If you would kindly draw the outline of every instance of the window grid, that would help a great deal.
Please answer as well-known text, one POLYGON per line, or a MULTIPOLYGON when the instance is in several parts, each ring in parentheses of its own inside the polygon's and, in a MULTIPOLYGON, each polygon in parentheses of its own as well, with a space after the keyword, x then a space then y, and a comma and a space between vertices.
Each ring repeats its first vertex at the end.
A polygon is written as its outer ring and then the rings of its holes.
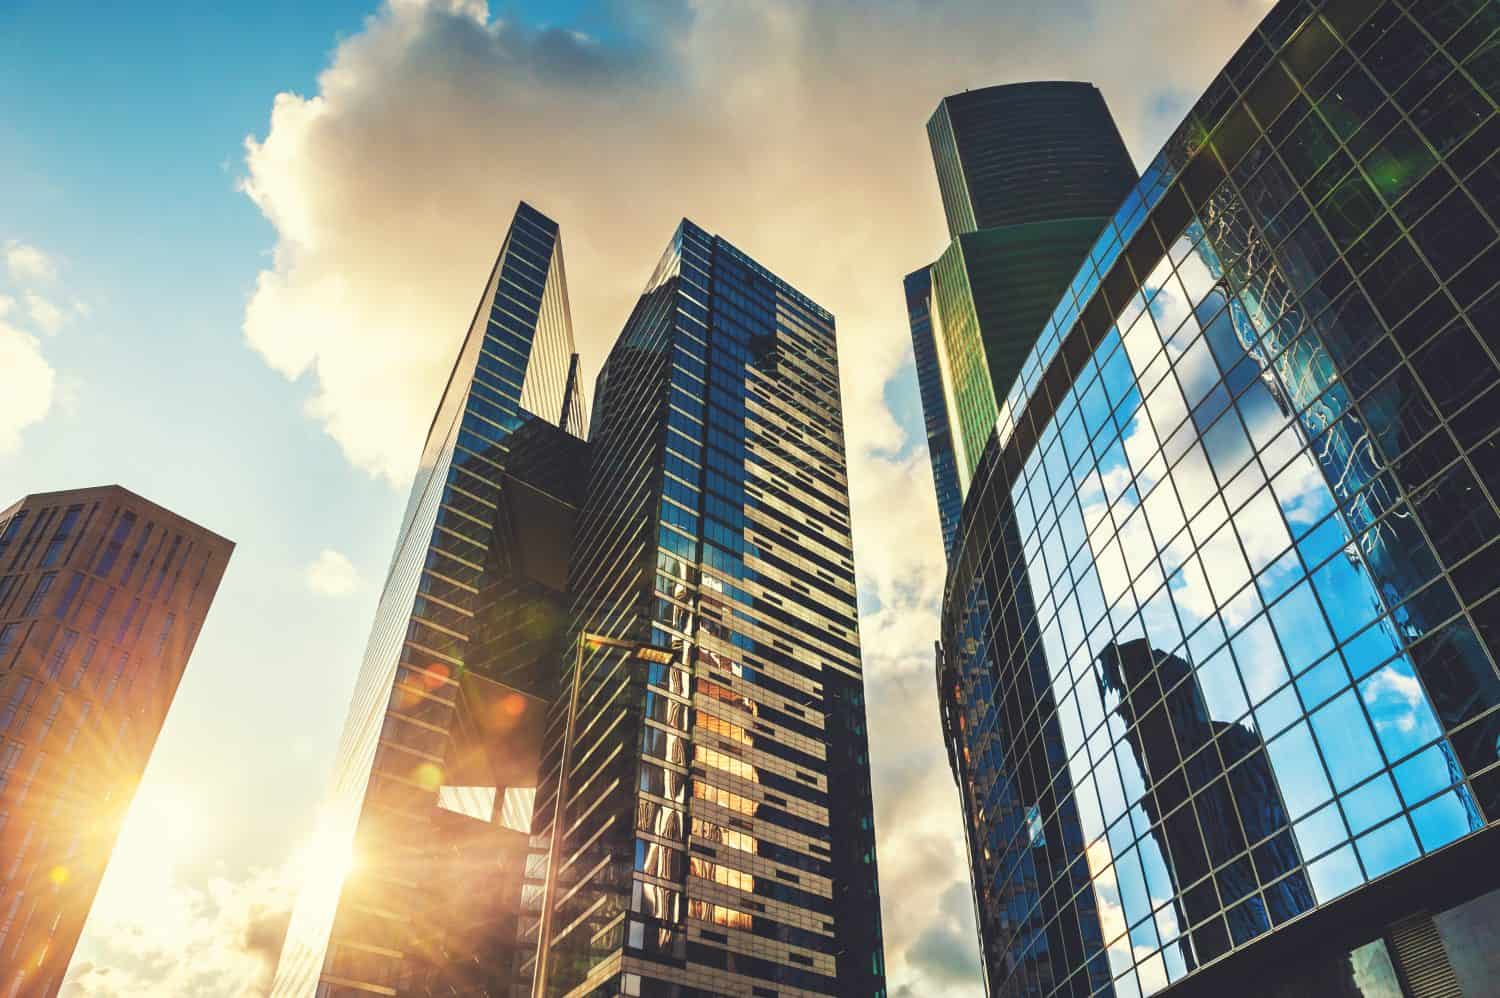
MULTIPOLYGON (((1021 705, 1020 712, 992 673, 961 667, 959 703, 996 705, 996 711, 970 710, 964 750, 970 776, 965 794, 985 793, 969 807, 1005 817, 970 831, 988 833, 982 851, 1000 853, 995 862, 975 860, 982 891, 1014 892, 1013 916, 1041 949, 1019 952, 1018 992, 1031 985, 1044 994, 1066 984, 1047 971, 1046 940, 1068 938, 1059 919, 1078 918, 1071 932, 1087 955, 1084 990, 1113 985, 1122 993, 1155 991, 1190 968, 1170 944, 1178 932, 1212 925, 1202 936, 1209 959, 1267 930, 1268 902, 1300 876, 1318 903, 1480 826, 1484 820, 1471 787, 1500 775, 1493 760, 1473 752, 1497 721, 1493 663, 1475 636, 1491 640, 1476 612, 1496 585, 1478 567, 1488 554, 1462 543, 1472 536, 1479 547, 1494 537, 1496 476, 1479 458, 1496 445, 1475 400, 1496 383, 1494 357, 1459 316, 1488 289, 1441 270, 1445 261, 1421 243, 1421 226, 1453 197, 1486 208, 1472 237, 1479 251, 1495 246, 1494 191, 1474 188, 1481 173, 1440 164, 1407 182, 1379 177, 1371 169, 1384 143, 1417 126, 1402 112, 1362 137, 1354 130, 1302 171, 1349 154, 1332 183, 1311 177, 1313 197, 1291 193, 1300 218, 1279 211, 1256 217, 1248 243, 1219 261, 1213 249, 1201 255, 1217 281, 1227 275, 1236 293, 1201 315, 1180 307, 1154 350, 1115 384, 1124 389, 1117 399, 1107 387, 1112 363, 1128 349, 1114 329, 1096 347, 1027 457, 1005 502, 971 495, 971 520, 1014 525, 990 529, 992 540, 961 538, 955 576, 971 587, 951 593, 945 644, 968 662, 998 661, 1021 705), (1094 887, 1063 872, 1056 881, 1037 881, 1035 837, 1007 799, 1016 790, 1003 774, 1027 771, 1032 750, 1053 740, 1069 745, 1076 793, 1036 772, 1028 782, 1048 788, 1048 827, 1081 807, 1125 795, 1100 780, 1121 780, 1118 761, 1132 750, 1124 727, 1098 711, 1080 715, 1101 636, 1160 610, 1172 640, 1148 646, 1157 661, 1191 658, 1186 675, 1170 689, 1153 688, 1151 704, 1165 706, 1221 658, 1241 708, 1223 723, 1256 733, 1262 745, 1247 758, 1230 758, 1218 739, 1185 749, 1175 726, 1166 742, 1179 760, 1170 770, 1150 773, 1134 799, 1182 783, 1170 809, 1142 827, 1128 810, 1084 837, 1114 861, 1087 861, 1095 885, 1132 862, 1155 837, 1170 846, 1162 824, 1213 800, 1212 784, 1254 771, 1253 759, 1304 741, 1325 786, 1321 795, 1289 790, 1287 821, 1262 836, 1242 835, 1242 849, 1218 858, 1189 881, 1167 885, 1140 921, 1099 919, 1106 937, 1089 944, 1094 887), (1477 654, 1478 708, 1456 715, 1432 693, 1431 651, 1442 642, 1477 654), (1398 539, 1401 554, 1422 568, 1398 589, 1351 616, 1348 588, 1353 573, 1372 573, 1398 561, 1390 552, 1398 539), (1224 469, 1208 448, 1231 441, 1242 449, 1256 430, 1249 407, 1269 387, 1273 403, 1292 408, 1281 426, 1224 469), (1106 600, 1096 580, 1100 555, 1137 530, 1148 552, 1106 600), (1340 229, 1338 243, 1330 236, 1342 185, 1355 178, 1381 192, 1376 217, 1340 229), (1370 432, 1397 383, 1424 408, 1407 437, 1370 432), (1432 284, 1398 305, 1387 289, 1408 271, 1377 272, 1398 250, 1436 274, 1432 284), (1203 332, 1222 315, 1257 364, 1239 380, 1203 332), (1435 377, 1439 366, 1426 358, 1462 349, 1475 373, 1464 399, 1435 377), (1263 629, 1283 666, 1273 683, 1254 675, 1248 635, 1263 629), (1413 696, 1409 719, 1420 735, 1401 739, 1380 726, 1392 716, 1384 700, 1394 688, 1413 696), (1362 727, 1372 754, 1327 751, 1335 717, 1362 727), (1377 336, 1347 342, 1336 317, 1357 294, 1377 336), (1453 530, 1432 513, 1451 479, 1474 512, 1453 530), (1213 915, 1170 926, 1185 909, 1167 899, 1218 889, 1213 915), (1293 869, 1262 863, 1257 853, 1291 833, 1299 851, 1293 869), (1106 465, 1134 425, 1141 434, 1120 479, 1106 484, 1106 465), (1258 552, 1240 522, 1260 514, 1280 544, 1258 552), (1199 620, 1181 604, 1189 577, 1205 591, 1214 614, 1199 620), (1197 468, 1206 475, 1206 491, 1182 508, 1177 477, 1197 468), (1085 524, 1081 501, 1087 488, 1111 495, 1103 514, 1085 524), (1210 552, 1240 565, 1221 594, 1222 571, 1204 571, 1200 560, 1210 552), (1379 230, 1390 242, 1349 269, 1341 264, 1379 230), (1307 638, 1297 625, 1316 619, 1317 655, 1289 666, 1307 638), (1151 390, 1185 395, 1177 406, 1159 405, 1168 422, 1158 426, 1151 390), (1018 606, 1014 582, 994 585, 1028 575, 1037 607, 1018 606), (1284 309, 1263 310, 1279 282, 1290 320, 1281 332, 1273 324, 1284 309), (1208 783, 1188 790, 1194 761, 1212 756, 1208 783), (1353 486, 1340 492, 1341 477, 1294 474, 1299 465, 1327 475, 1339 461, 1353 486), (1299 476, 1324 493, 1308 508, 1294 487, 1299 476), (1429 329, 1417 318, 1438 302, 1449 318, 1429 329), (1337 249, 1327 259, 1298 257, 1304 243, 1337 249), (1221 614, 1243 598, 1250 608, 1225 629, 1221 614), (1001 729, 1028 733, 997 757, 1001 729), (1273 255, 1243 266, 1267 239, 1280 240, 1273 255), (1111 944, 1121 931, 1131 940, 1123 961, 1111 944), (1265 278, 1272 260, 1289 274, 1265 278), (1396 183, 1392 198, 1376 185, 1396 183)), ((1233 170, 1215 198, 1200 198, 1198 228, 1220 249, 1233 243, 1219 227, 1250 210, 1254 185, 1284 167, 1279 152, 1267 153, 1244 175, 1233 170)), ((1040 343, 1004 409, 1012 414, 1040 381, 1041 360, 1056 355, 1062 338, 1054 332, 1040 343)), ((1166 270, 1143 281, 1180 295, 1194 253, 1172 245, 1166 270)), ((1293 79, 1293 95, 1304 102, 1270 130, 1288 149, 1297 128, 1322 118, 1293 79)), ((1431 87, 1478 82, 1462 59, 1462 69, 1432 74, 1431 87)), ((999 469, 991 461, 976 474, 975 492, 984 492, 999 469)), ((1140 306, 1134 320, 1153 322, 1171 301, 1140 306)), ((1077 309, 1060 305, 1052 329, 1071 328, 1077 309)), ((1130 696, 1156 681, 1152 672, 1116 694, 1130 696)), ((1235 825, 1248 823, 1239 798, 1229 797, 1235 825)), ((1475 89, 1484 113, 1493 124, 1493 97, 1475 89)), ((1002 416, 999 449, 1013 439, 1014 427, 1002 416)), ((1362 58, 1350 57, 1340 73, 1366 72, 1362 58)), ((1129 216, 1130 203, 1116 216, 1139 228, 1147 218, 1129 216)), ((1395 79, 1413 110, 1412 81, 1395 79)), ((1200 849, 1212 838, 1194 816, 1200 849)), ((1082 281, 1083 302, 1099 284, 1082 281)), ((1179 304, 1199 306, 1196 293, 1179 304)))

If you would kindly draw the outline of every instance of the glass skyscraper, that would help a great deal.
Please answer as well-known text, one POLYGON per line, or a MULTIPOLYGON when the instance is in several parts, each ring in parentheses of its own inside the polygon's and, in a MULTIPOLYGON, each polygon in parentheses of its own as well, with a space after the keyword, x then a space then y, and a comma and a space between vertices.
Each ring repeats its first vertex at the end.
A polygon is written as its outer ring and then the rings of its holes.
POLYGON ((0 857, 0 994, 49 998, 58 992, 125 816, 234 548, 234 543, 117 485, 30 495, 0 511, 0 857))
POLYGON ((940 679, 945 733, 963 796, 989 992, 996 995, 1480 995, 1500 981, 1500 749, 1500 572, 1500 367, 1500 116, 1500 7, 1486 0, 1281 0, 1229 62, 1112 216, 1010 384, 961 511, 944 602, 940 679))
POLYGON ((846 472, 833 316, 727 243, 683 220, 603 368, 596 387, 589 442, 578 439, 582 411, 556 225, 523 204, 517 213, 431 431, 344 735, 327 833, 354 839, 353 865, 304 887, 285 945, 273 993, 286 996, 429 995, 669 996, 794 994, 884 997, 885 986, 846 472))
MULTIPOLYGON (((830 314, 723 240, 683 221, 608 357, 595 391, 590 482, 575 541, 572 577, 573 631, 588 650, 577 658, 579 702, 555 891, 550 938, 544 941, 547 995, 885 995, 884 970, 834 322, 830 314), (659 651, 650 662, 611 646, 588 645, 587 633, 648 643, 659 651)), ((568 713, 560 698, 551 717, 536 833, 550 833, 568 713)))
POLYGON ((906 277, 905 287, 946 549, 951 549, 958 510, 999 412, 997 399, 1018 373, 1040 327, 1114 209, 1136 180, 1134 168, 1100 92, 1088 83, 1044 82, 991 87, 950 96, 941 101, 927 128, 952 242, 935 263, 906 277))
POLYGON ((430 428, 346 723, 322 836, 333 845, 354 842, 350 868, 320 870, 303 886, 278 966, 273 995, 517 994, 517 924, 544 717, 552 695, 564 622, 568 548, 587 456, 559 228, 523 202, 516 211, 430 428))
POLYGON ((1049 81, 1001 85, 966 91, 944 98, 926 125, 951 238, 981 230, 1069 218, 1107 218, 1138 177, 1102 95, 1093 85, 1081 82, 1049 81))
POLYGON ((945 389, 945 382, 951 382, 951 375, 945 378, 946 355, 939 355, 932 327, 932 280, 929 268, 923 268, 908 275, 903 282, 914 349, 914 357, 929 455, 937 497, 940 525, 946 556, 950 556, 962 502, 952 427, 956 421, 956 414, 949 410, 955 397, 945 389))

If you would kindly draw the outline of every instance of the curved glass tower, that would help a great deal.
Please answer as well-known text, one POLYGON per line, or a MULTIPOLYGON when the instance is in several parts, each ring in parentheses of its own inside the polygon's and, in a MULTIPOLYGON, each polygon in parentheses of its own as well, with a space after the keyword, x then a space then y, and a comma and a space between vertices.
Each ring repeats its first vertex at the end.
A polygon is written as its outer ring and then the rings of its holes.
POLYGON ((963 796, 989 989, 995 995, 1484 995, 1497 979, 1500 820, 1500 571, 1500 436, 1500 159, 1499 6, 1479 0, 1284 0, 1275 6, 1178 129, 1103 230, 1010 387, 965 498, 950 562, 939 673, 945 732, 963 796))
POLYGON ((992 86, 944 97, 927 125, 951 239, 972 231, 1070 218, 1108 218, 1137 176, 1102 94, 1091 83, 1067 81, 1040 81, 992 86))
POLYGON ((1116 206, 1136 181, 1136 172, 1102 95, 1092 84, 1078 82, 1032 82, 990 87, 945 97, 926 125, 951 238, 949 248, 931 265, 907 276, 905 288, 945 546, 950 555, 959 509, 996 418, 1000 393, 1017 375, 1037 332, 1116 206))

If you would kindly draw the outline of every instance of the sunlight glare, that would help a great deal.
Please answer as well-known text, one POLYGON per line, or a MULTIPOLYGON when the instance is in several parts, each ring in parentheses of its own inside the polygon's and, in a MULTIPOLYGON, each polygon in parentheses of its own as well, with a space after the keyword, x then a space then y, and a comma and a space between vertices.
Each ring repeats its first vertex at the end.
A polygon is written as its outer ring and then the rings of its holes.
POLYGON ((306 885, 315 880, 328 883, 337 890, 356 866, 355 856, 352 843, 345 837, 333 833, 329 822, 323 821, 309 838, 299 852, 297 865, 300 869, 303 884, 306 885))

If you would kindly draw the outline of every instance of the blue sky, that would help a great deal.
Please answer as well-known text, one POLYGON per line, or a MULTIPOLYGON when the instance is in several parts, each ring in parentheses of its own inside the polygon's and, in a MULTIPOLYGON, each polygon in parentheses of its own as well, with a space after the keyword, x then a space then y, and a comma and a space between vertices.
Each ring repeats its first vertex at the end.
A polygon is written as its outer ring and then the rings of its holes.
POLYGON ((41 343, 62 395, 44 421, 24 431, 20 451, 0 457, 5 501, 28 492, 117 481, 236 540, 238 549, 158 747, 143 794, 156 808, 131 818, 138 838, 155 839, 166 823, 192 826, 174 840, 176 856, 139 858, 135 884, 166 881, 176 865, 187 884, 279 864, 310 823, 376 591, 370 584, 339 600, 301 587, 302 570, 324 547, 340 550, 360 565, 379 566, 397 522, 399 501, 390 486, 353 469, 299 409, 306 390, 271 372, 243 347, 239 332, 245 301, 275 232, 237 187, 246 135, 264 129, 271 93, 311 87, 338 33, 357 30, 365 13, 357 5, 266 5, 254 17, 180 3, 147 19, 122 4, 88 14, 40 3, 0 10, 0 148, 0 239, 35 246, 57 262, 58 278, 42 293, 89 307, 41 343), (65 38, 71 51, 66 60, 47 41, 65 38))
MULTIPOLYGON (((176 711, 156 764, 178 780, 196 782, 203 808, 229 814, 256 783, 241 759, 213 747, 248 744, 269 715, 300 731, 316 732, 331 722, 352 651, 325 629, 308 627, 306 614, 276 581, 327 545, 373 563, 396 518, 389 487, 349 471, 336 452, 299 414, 301 390, 258 364, 239 346, 238 329, 255 270, 275 233, 236 187, 245 135, 265 127, 268 92, 311 85, 338 32, 358 29, 363 13, 355 5, 326 5, 311 19, 294 4, 270 4, 252 17, 174 3, 147 20, 125 7, 110 6, 83 17, 50 3, 9 5, 0 16, 0 141, 11 153, 0 159, 0 235, 36 247, 58 262, 55 297, 85 303, 90 311, 43 340, 43 353, 60 378, 64 398, 42 423, 25 431, 21 451, 0 458, 6 495, 117 481, 233 538, 240 546, 196 658, 215 665, 188 671, 179 699, 205 709, 176 711), (291 639, 341 668, 308 671, 299 690, 267 688, 263 661, 291 639), (194 758, 172 758, 173 744, 194 744, 194 758), (68 39, 68 59, 44 41, 68 39), (292 631, 267 624, 276 619, 291 621, 292 631)), ((241 819, 233 854, 245 862, 270 861, 250 848, 271 825, 307 810, 306 787, 241 819)), ((362 613, 348 601, 335 606, 353 628, 362 613)))
POLYGON ((44 296, 66 317, 51 334, 19 303, 0 317, 38 350, 57 380, 48 409, 0 459, 0 503, 30 492, 116 481, 233 539, 239 545, 163 733, 74 966, 70 995, 261 993, 269 927, 295 887, 295 855, 312 829, 419 443, 441 380, 516 200, 527 198, 561 222, 577 335, 591 377, 679 217, 687 215, 730 239, 831 309, 839 320, 885 893, 889 960, 897 994, 979 994, 955 797, 937 733, 929 654, 943 574, 901 296, 901 276, 939 254, 946 240, 922 124, 941 95, 963 88, 1029 78, 1092 78, 1103 90, 1138 161, 1144 161, 1265 8, 1256 0, 1217 0, 1185 8, 1167 0, 1103 6, 958 3, 579 3, 484 8, 475 0, 406 0, 392 8, 364 2, 64 6, 12 0, 0 13, 0 248, 34 247, 55 265, 53 278, 0 269, 0 297, 44 296))

